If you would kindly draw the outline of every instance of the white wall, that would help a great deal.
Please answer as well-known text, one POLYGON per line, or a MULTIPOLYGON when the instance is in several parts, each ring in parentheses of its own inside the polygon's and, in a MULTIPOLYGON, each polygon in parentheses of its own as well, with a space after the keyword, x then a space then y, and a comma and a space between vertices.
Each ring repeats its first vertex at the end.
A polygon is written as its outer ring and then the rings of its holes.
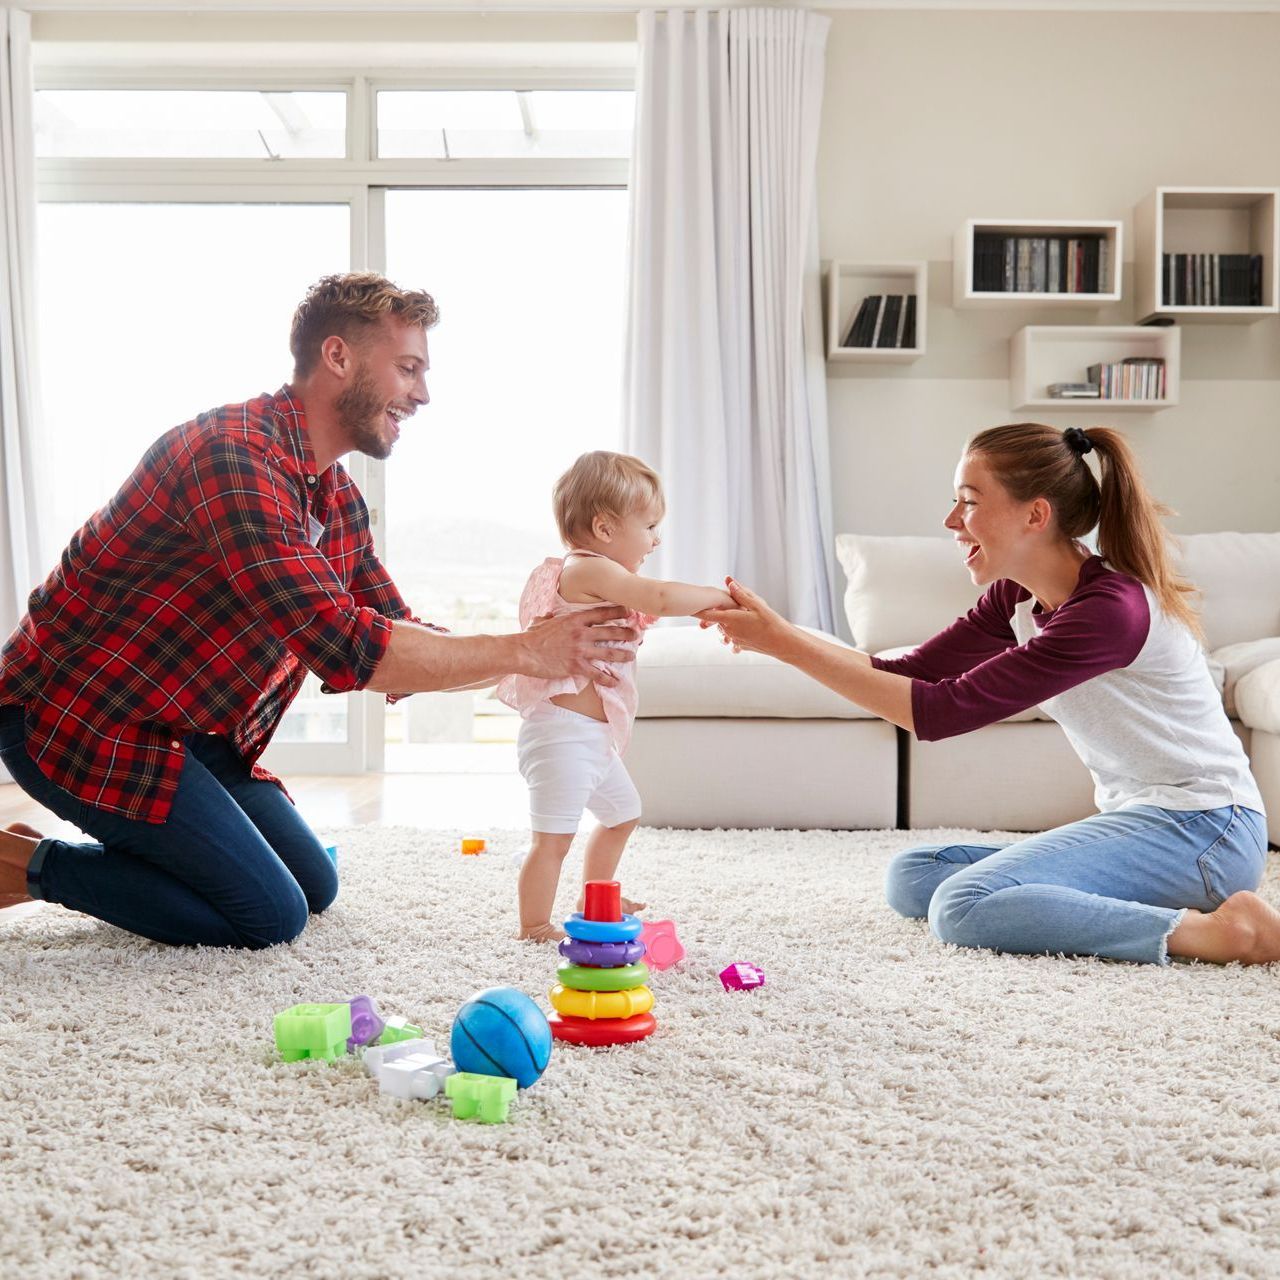
MULTIPOLYGON (((1093 312, 1044 308, 956 311, 950 306, 952 237, 968 217, 1125 219, 1125 257, 1133 258, 1132 209, 1156 185, 1280 186, 1280 15, 1008 12, 967 13, 847 11, 832 15, 819 161, 821 256, 858 261, 929 260, 928 354, 911 366, 828 366, 836 530, 883 533, 937 533, 950 500, 952 471, 964 438, 980 428, 1029 416, 1012 410, 1008 382, 1008 337, 1024 324, 1132 323, 1132 262, 1126 265, 1122 304, 1093 312)), ((1153 491, 1181 513, 1169 523, 1177 531, 1280 529, 1280 319, 1245 325, 1184 324, 1181 405, 1158 413, 1119 413, 1112 421, 1134 441, 1153 491)), ((1043 419, 1064 427, 1107 421, 1091 412, 1050 413, 1043 419)))

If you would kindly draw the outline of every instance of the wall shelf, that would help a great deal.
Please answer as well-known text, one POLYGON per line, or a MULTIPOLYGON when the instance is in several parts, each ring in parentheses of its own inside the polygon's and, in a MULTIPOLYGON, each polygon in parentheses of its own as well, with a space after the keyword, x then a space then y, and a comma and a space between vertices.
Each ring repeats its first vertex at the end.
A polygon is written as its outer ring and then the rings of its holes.
POLYGON ((833 261, 827 269, 827 360, 834 363, 902 363, 917 360, 924 354, 926 346, 927 264, 923 262, 875 264, 833 261), (910 347, 854 347, 842 345, 865 297, 890 294, 916 295, 915 344, 910 347))
POLYGON ((1085 410, 1102 419, 1116 411, 1155 411, 1178 404, 1180 386, 1180 330, 1175 326, 1027 326, 1010 339, 1011 401, 1016 409, 1085 410), (1159 357, 1165 361, 1166 395, 1160 399, 1060 399, 1049 396, 1048 385, 1057 382, 1086 382, 1086 370, 1092 364, 1118 362, 1130 357, 1159 357))
POLYGON ((1277 219, 1277 188, 1159 187, 1134 209, 1136 315, 1142 318, 1161 317, 1222 323, 1251 323, 1280 311, 1280 223, 1277 219), (1166 300, 1162 268, 1165 254, 1262 254, 1262 305, 1176 305, 1166 300))
POLYGON ((1123 223, 1115 221, 1066 220, 970 219, 956 232, 953 259, 953 306, 958 309, 1023 305, 1083 307, 1095 308, 1120 301, 1123 254, 1123 223), (1070 292, 1039 290, 992 291, 974 289, 974 237, 983 234, 1033 239, 1072 239, 1099 236, 1105 244, 1105 269, 1098 292, 1070 292))

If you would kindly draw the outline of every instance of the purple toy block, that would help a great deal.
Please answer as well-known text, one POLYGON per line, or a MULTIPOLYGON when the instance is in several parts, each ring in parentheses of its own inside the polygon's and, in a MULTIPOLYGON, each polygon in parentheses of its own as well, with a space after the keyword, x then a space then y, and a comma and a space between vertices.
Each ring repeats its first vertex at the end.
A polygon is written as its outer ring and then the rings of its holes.
POLYGON ((754 964, 747 962, 735 962, 720 971, 719 975, 725 990, 750 990, 765 984, 764 971, 754 964))
POLYGON ((342 998, 351 1008, 352 1033, 347 1042, 348 1052, 353 1054, 358 1047, 369 1044, 377 1040, 384 1030, 386 1024, 379 1014, 373 999, 366 995, 342 998))

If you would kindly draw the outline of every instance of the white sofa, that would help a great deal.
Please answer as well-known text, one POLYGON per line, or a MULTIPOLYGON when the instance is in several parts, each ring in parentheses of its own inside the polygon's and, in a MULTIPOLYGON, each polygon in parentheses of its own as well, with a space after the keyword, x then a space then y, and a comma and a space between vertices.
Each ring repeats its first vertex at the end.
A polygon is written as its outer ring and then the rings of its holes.
MULTIPOLYGON (((645 803, 645 822, 657 826, 822 827, 842 828, 959 826, 980 829, 1040 830, 1093 813, 1091 780, 1056 724, 1037 708, 958 738, 923 744, 772 659, 753 654, 733 655, 711 632, 692 627, 661 627, 648 633, 639 658, 640 710, 627 760, 645 803)), ((1189 535, 1182 539, 1181 570, 1200 587, 1208 651, 1223 688, 1226 707, 1247 750, 1256 753, 1255 771, 1271 808, 1271 839, 1280 831, 1280 533, 1189 535)), ((977 597, 950 538, 841 535, 836 552, 846 575, 845 610, 857 647, 879 654, 905 652, 964 612, 977 597)))

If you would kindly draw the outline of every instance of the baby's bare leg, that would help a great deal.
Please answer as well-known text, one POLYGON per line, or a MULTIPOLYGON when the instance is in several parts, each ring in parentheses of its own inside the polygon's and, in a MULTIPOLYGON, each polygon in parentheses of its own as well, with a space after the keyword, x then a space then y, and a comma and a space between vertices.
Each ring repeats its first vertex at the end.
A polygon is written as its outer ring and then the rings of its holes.
MULTIPOLYGON (((616 870, 628 839, 638 823, 638 819, 611 827, 598 825, 592 832, 589 838, 584 860, 584 882, 596 880, 608 881, 616 878, 616 870)), ((630 914, 645 909, 646 903, 632 901, 623 897, 621 903, 622 910, 630 914)), ((583 896, 580 895, 577 910, 583 910, 583 896)))
POLYGON ((574 838, 572 834, 533 832, 529 853, 521 867, 518 883, 520 922, 519 938, 538 941, 554 941, 565 937, 564 932, 549 923, 562 865, 574 838))

